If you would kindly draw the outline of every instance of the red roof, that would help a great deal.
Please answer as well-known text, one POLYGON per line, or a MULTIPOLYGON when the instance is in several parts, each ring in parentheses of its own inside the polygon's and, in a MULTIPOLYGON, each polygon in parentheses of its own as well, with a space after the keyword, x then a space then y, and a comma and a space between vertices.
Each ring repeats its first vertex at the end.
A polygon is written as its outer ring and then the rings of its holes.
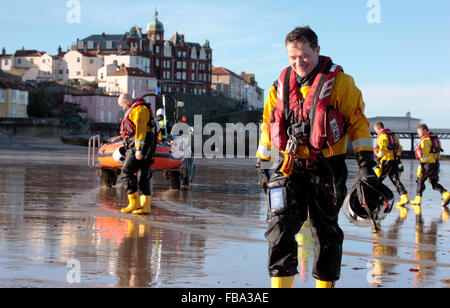
POLYGON ((231 71, 225 68, 221 67, 216 67, 218 68, 213 68, 212 73, 214 75, 231 75, 237 78, 245 80, 242 77, 231 71))

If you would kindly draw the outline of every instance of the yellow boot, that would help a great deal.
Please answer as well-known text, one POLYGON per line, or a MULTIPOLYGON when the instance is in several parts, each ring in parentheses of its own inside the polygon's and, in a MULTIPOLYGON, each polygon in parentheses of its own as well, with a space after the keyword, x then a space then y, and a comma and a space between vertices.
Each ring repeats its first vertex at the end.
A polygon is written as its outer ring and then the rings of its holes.
POLYGON ((443 201, 442 206, 445 206, 449 204, 450 202, 450 193, 447 191, 445 191, 442 196, 443 196, 444 200, 444 203, 443 201))
POLYGON ((121 213, 130 213, 137 209, 141 208, 139 201, 139 194, 140 193, 136 192, 132 194, 128 194, 129 205, 125 208, 121 209, 121 213))
POLYGON ((140 203, 142 207, 141 209, 135 210, 134 209, 133 214, 150 214, 151 212, 151 195, 141 195, 140 199, 140 203))
POLYGON ((415 198, 412 202, 411 200, 411 205, 414 206, 421 206, 422 196, 415 195, 417 196, 415 198))
POLYGON ((409 200, 407 194, 403 194, 402 196, 401 194, 401 200, 398 202, 396 204, 397 207, 402 206, 403 206, 409 203, 409 200))
POLYGON ((295 276, 291 276, 287 277, 271 277, 271 287, 274 288, 293 288, 295 276))
POLYGON ((318 280, 317 278, 316 283, 316 288, 335 288, 335 282, 330 281, 326 281, 318 280))

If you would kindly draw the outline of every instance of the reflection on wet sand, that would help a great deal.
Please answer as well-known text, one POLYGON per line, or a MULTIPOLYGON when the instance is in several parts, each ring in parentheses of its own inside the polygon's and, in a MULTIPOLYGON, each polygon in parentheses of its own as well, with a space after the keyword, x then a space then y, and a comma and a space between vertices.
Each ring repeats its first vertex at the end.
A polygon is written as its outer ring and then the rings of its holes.
MULTIPOLYGON (((267 244, 264 238, 266 201, 257 184, 257 177, 251 160, 198 160, 195 184, 187 191, 168 190, 155 174, 153 213, 147 216, 121 214, 119 210, 127 204, 126 193, 119 187, 100 189, 95 173, 81 163, 83 155, 59 156, 31 161, 25 156, 9 154, 0 162, 0 286, 22 286, 29 287, 52 286, 76 286, 67 281, 67 265, 70 260, 78 260, 81 265, 81 286, 162 287, 270 287, 266 268, 267 244)), ((347 270, 356 267, 351 262, 357 258, 368 264, 357 282, 358 286, 436 286, 450 277, 448 259, 448 241, 442 241, 448 234, 448 208, 438 212, 428 205, 419 213, 407 208, 394 210, 383 224, 380 234, 373 235, 370 229, 355 228, 342 221, 346 246, 343 263, 347 263, 347 270)), ((305 222, 305 228, 297 235, 299 263, 298 286, 314 286, 311 274, 313 240, 305 222)), ((343 287, 354 284, 353 278, 342 275, 338 285, 343 287)), ((450 165, 443 164, 443 170, 450 170, 450 165)))
MULTIPOLYGON (((425 287, 433 283, 435 278, 438 260, 436 255, 439 250, 437 243, 438 236, 438 226, 447 222, 449 212, 448 207, 443 207, 443 212, 441 217, 432 220, 428 228, 425 227, 422 215, 422 207, 412 206, 411 209, 415 216, 415 226, 413 252, 413 261, 407 261, 405 263, 412 265, 408 271, 413 273, 413 284, 417 287, 425 287)), ((399 262, 388 262, 394 258, 400 258, 398 248, 402 246, 399 240, 401 227, 407 218, 409 210, 403 206, 397 206, 399 215, 394 224, 391 225, 387 231, 373 232, 373 257, 369 262, 371 270, 368 276, 368 280, 371 286, 382 286, 384 283, 396 281, 396 276, 400 275, 398 267, 399 262)), ((441 264, 449 268, 450 264, 441 264)))

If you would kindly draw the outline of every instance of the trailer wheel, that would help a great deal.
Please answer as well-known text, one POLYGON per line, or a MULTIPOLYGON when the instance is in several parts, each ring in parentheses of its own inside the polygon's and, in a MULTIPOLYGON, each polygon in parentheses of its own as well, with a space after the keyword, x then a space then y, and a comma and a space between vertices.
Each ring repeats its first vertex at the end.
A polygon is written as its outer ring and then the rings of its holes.
POLYGON ((100 179, 100 181, 101 187, 111 187, 115 185, 117 181, 117 173, 113 170, 99 168, 98 170, 97 168, 97 173, 100 179))
POLYGON ((182 173, 181 173, 178 171, 171 171, 170 173, 169 171, 170 184, 170 188, 172 189, 176 189, 181 190, 182 178, 182 173))

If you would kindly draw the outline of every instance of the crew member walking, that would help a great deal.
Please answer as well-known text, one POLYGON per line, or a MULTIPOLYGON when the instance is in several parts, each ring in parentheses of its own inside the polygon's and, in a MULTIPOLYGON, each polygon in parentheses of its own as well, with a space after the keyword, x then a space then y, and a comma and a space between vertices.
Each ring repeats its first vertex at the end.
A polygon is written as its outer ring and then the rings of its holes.
POLYGON ((450 202, 450 194, 443 186, 438 183, 439 179, 440 165, 439 161, 441 152, 443 151, 438 137, 429 130, 426 124, 420 124, 417 128, 417 132, 420 139, 419 143, 416 149, 416 159, 420 161, 417 172, 417 190, 415 199, 410 204, 416 206, 421 206, 422 200, 422 195, 425 188, 425 181, 428 179, 431 184, 433 189, 440 192, 444 200, 441 206, 447 206, 450 202))
POLYGON ((121 134, 124 144, 127 149, 124 163, 121 172, 120 180, 124 185, 128 195, 129 205, 121 210, 122 213, 147 214, 151 213, 151 172, 150 167, 152 163, 152 159, 156 146, 156 127, 151 107, 147 104, 143 98, 133 100, 131 96, 127 94, 121 94, 117 103, 126 111, 121 126, 121 134))
POLYGON ((399 167, 401 164, 400 160, 402 149, 397 136, 390 130, 385 128, 383 122, 377 122, 374 126, 374 130, 378 135, 375 148, 375 154, 378 164, 375 171, 381 183, 388 175, 394 185, 395 185, 398 192, 401 197, 400 201, 395 204, 398 206, 403 206, 409 202, 407 192, 400 180, 400 172, 399 167))
POLYGON ((359 167, 359 178, 372 183, 379 181, 372 168, 376 165, 374 160, 373 143, 369 130, 369 122, 364 114, 365 105, 363 101, 361 91, 356 87, 352 77, 344 73, 341 67, 333 63, 331 59, 320 55, 320 48, 316 34, 308 27, 297 27, 286 36, 285 44, 290 66, 283 70, 278 81, 271 88, 265 104, 261 134, 257 156, 261 186, 267 190, 268 206, 268 213, 267 217, 268 229, 265 234, 269 246, 268 269, 272 287, 292 287, 297 270, 298 262, 297 258, 298 246, 295 237, 309 216, 314 243, 315 257, 312 274, 316 279, 316 287, 333 287, 335 282, 340 278, 342 252, 343 232, 338 224, 338 214, 346 195, 347 167, 345 161, 348 139, 351 140, 359 167), (280 153, 284 153, 285 161, 276 165, 269 180, 267 170, 271 164, 267 161, 275 162, 280 153))

